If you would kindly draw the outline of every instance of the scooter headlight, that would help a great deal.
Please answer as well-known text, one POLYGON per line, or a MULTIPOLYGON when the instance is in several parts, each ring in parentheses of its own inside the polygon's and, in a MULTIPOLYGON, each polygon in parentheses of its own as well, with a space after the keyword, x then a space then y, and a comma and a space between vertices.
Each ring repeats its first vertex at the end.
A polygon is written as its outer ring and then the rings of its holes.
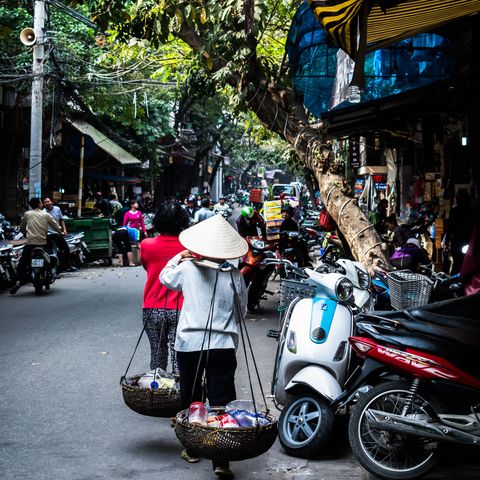
POLYGON ((338 280, 335 286, 335 293, 337 297, 341 302, 345 302, 351 299, 353 295, 353 283, 347 278, 345 277, 338 280))
POLYGON ((266 248, 266 243, 263 241, 259 240, 255 240, 251 242, 251 244, 253 248, 258 250, 262 250, 266 248))

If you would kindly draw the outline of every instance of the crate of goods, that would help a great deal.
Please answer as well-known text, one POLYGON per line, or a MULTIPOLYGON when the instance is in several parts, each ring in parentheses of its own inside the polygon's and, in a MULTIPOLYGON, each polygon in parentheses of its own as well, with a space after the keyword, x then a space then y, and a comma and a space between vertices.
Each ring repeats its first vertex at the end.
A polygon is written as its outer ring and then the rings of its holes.
POLYGON ((263 203, 263 193, 262 189, 251 189, 249 197, 249 201, 252 203, 263 203))
POLYGON ((300 281, 288 279, 282 279, 280 286, 280 307, 282 310, 288 307, 292 301, 296 298, 313 298, 315 294, 315 287, 300 281))
POLYGON ((280 227, 282 223, 283 219, 281 210, 282 206, 280 200, 276 201, 268 201, 264 203, 263 215, 266 224, 267 232, 267 236, 268 240, 275 240, 279 238, 280 227))
POLYGON ((428 303, 432 290, 434 282, 424 275, 413 273, 409 271, 396 271, 388 273, 387 280, 390 291, 390 295, 391 305, 398 310, 403 310, 408 308, 417 307, 428 303))

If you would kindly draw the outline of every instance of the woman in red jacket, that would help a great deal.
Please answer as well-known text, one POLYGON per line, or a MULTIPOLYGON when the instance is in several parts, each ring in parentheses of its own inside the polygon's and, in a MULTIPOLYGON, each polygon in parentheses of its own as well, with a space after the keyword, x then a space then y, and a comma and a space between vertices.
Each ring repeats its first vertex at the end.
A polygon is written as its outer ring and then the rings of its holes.
POLYGON ((143 313, 143 320, 150 343, 151 349, 151 359, 150 366, 152 370, 158 367, 167 370, 168 350, 170 350, 172 370, 174 374, 178 374, 178 370, 174 346, 179 312, 182 307, 183 299, 181 292, 169 290, 159 282, 159 276, 168 261, 184 249, 177 238, 180 232, 189 227, 189 219, 186 212, 179 203, 163 202, 154 216, 153 224, 159 236, 143 240, 141 244, 140 253, 141 262, 147 273, 147 279, 144 290, 143 313))

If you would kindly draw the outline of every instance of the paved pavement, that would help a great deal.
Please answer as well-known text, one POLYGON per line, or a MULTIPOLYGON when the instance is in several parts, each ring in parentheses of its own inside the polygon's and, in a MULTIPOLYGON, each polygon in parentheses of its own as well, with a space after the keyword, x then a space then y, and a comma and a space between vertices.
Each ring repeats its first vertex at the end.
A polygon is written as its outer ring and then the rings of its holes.
MULTIPOLYGON (((0 381, 3 388, 0 397, 0 480, 44 480, 149 479, 168 478, 200 480, 213 478, 210 463, 204 460, 191 466, 179 458, 181 447, 167 420, 140 416, 124 405, 118 381, 125 369, 141 329, 141 296, 145 277, 142 268, 91 268, 65 275, 43 297, 36 297, 31 286, 23 287, 15 297, 0 291, 0 381)), ((277 442, 267 454, 257 458, 232 464, 237 479, 354 479, 367 478, 350 454, 345 433, 345 422, 340 422, 330 443, 318 460, 301 460, 286 456, 277 442)), ((247 320, 261 374, 264 392, 269 393, 276 341, 265 336, 267 330, 276 326, 276 303, 267 302, 265 315, 248 316, 247 320)), ((480 478, 480 468, 465 463, 462 456, 452 467, 440 471, 434 478, 480 478)), ((149 355, 148 341, 143 340, 130 372, 142 372, 148 369, 149 355)), ((239 353, 239 367, 236 380, 238 396, 248 398, 248 386, 244 362, 239 353)))

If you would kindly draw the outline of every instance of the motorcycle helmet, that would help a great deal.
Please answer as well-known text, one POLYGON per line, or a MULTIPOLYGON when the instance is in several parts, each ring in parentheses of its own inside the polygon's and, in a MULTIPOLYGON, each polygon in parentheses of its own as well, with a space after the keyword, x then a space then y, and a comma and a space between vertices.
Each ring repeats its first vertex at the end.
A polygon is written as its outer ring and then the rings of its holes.
POLYGON ((251 219, 254 213, 254 212, 253 208, 249 206, 246 206, 242 208, 241 215, 245 218, 249 219, 250 217, 251 219))

